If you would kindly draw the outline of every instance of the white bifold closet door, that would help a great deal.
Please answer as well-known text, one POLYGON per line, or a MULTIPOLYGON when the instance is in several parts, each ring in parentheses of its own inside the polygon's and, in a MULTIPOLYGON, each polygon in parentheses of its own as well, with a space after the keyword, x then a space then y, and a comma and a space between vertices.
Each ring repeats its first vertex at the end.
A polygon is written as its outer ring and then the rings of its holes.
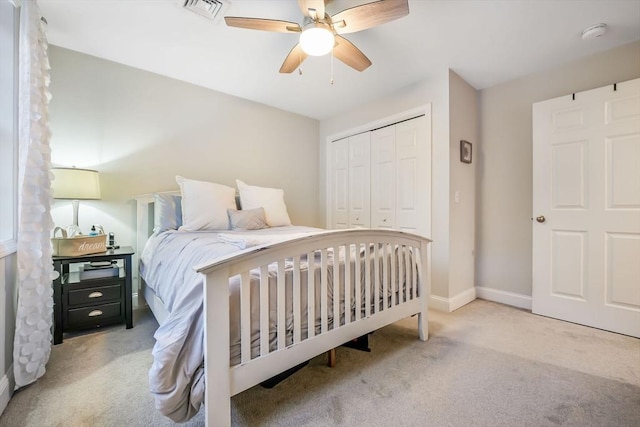
POLYGON ((331 184, 332 228, 336 229, 357 228, 370 228, 370 133, 366 132, 354 136, 334 141, 332 145, 331 178, 331 184))
POLYGON ((534 104, 533 109, 533 270, 532 308, 535 313, 633 336, 640 337, 640 79, 626 82, 534 104))
POLYGON ((370 135, 368 131, 348 138, 349 146, 349 223, 351 228, 370 228, 370 135))
POLYGON ((331 208, 331 227, 334 229, 346 229, 350 227, 349 218, 349 147, 348 138, 344 138, 333 142, 331 146, 331 176, 330 180, 331 184, 330 194, 331 198, 330 202, 331 208))
POLYGON ((396 225, 395 217, 396 209, 396 126, 392 125, 371 132, 371 186, 372 190, 371 199, 371 226, 375 228, 383 228, 394 229, 396 225))
POLYGON ((426 236, 429 230, 430 176, 430 122, 427 116, 421 116, 332 142, 331 172, 331 203, 332 227, 337 229, 346 228, 363 227, 397 229, 426 236))

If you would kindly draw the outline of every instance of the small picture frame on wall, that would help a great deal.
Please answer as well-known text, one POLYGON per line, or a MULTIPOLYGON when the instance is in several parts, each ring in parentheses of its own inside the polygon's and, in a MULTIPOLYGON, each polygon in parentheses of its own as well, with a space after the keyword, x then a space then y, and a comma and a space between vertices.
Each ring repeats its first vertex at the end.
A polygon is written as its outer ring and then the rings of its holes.
POLYGON ((472 146, 471 142, 463 140, 460 140, 460 161, 464 163, 471 164, 472 162, 472 146))

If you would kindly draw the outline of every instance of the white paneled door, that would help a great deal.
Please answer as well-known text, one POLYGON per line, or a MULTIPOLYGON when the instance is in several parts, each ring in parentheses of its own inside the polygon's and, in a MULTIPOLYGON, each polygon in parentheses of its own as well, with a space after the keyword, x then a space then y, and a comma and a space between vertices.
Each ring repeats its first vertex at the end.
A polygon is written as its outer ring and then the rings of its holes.
POLYGON ((533 104, 533 280, 532 307, 534 313, 633 336, 640 337, 640 79, 637 79, 564 97, 533 104))

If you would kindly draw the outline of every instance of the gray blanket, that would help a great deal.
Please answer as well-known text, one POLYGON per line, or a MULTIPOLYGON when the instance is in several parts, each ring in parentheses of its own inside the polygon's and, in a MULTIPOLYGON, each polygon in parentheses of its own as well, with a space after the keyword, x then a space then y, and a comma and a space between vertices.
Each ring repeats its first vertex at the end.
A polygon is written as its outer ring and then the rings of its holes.
MULTIPOLYGON (((204 393, 203 363, 204 359, 203 334, 203 277, 194 271, 193 266, 210 262, 222 256, 236 252, 247 243, 230 243, 228 238, 220 239, 218 233, 206 232, 183 232, 169 231, 151 237, 141 257, 141 276, 163 302, 170 314, 155 334, 156 343, 153 350, 153 363, 149 373, 150 392, 154 395, 156 407, 161 413, 177 422, 184 422, 197 413, 203 401, 204 393)), ((239 284, 234 281, 230 284, 231 348, 230 360, 233 365, 239 363, 240 349, 239 312, 239 284)), ((259 237, 251 241, 250 245, 265 241, 282 240, 319 230, 306 227, 292 226, 258 230, 254 233, 259 237)), ((252 326, 252 335, 259 333, 257 321, 252 326)), ((254 357, 260 349, 253 347, 254 357)), ((272 334, 271 344, 275 343, 275 334, 272 334)), ((253 335, 252 342, 260 342, 253 335)), ((233 232, 225 232, 225 238, 233 232)))

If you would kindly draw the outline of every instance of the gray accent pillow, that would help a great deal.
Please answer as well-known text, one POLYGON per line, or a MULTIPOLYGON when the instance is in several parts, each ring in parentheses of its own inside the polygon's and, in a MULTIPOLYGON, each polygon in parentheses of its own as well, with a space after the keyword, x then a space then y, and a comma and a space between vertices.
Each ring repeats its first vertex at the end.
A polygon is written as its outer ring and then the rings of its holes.
POLYGON ((268 228, 264 208, 259 208, 244 210, 238 210, 228 209, 227 211, 229 218, 230 229, 239 230, 256 230, 266 228, 268 228))
POLYGON ((156 193, 154 195, 154 233, 158 233, 169 230, 177 230, 182 224, 182 219, 181 196, 168 194, 156 193))

